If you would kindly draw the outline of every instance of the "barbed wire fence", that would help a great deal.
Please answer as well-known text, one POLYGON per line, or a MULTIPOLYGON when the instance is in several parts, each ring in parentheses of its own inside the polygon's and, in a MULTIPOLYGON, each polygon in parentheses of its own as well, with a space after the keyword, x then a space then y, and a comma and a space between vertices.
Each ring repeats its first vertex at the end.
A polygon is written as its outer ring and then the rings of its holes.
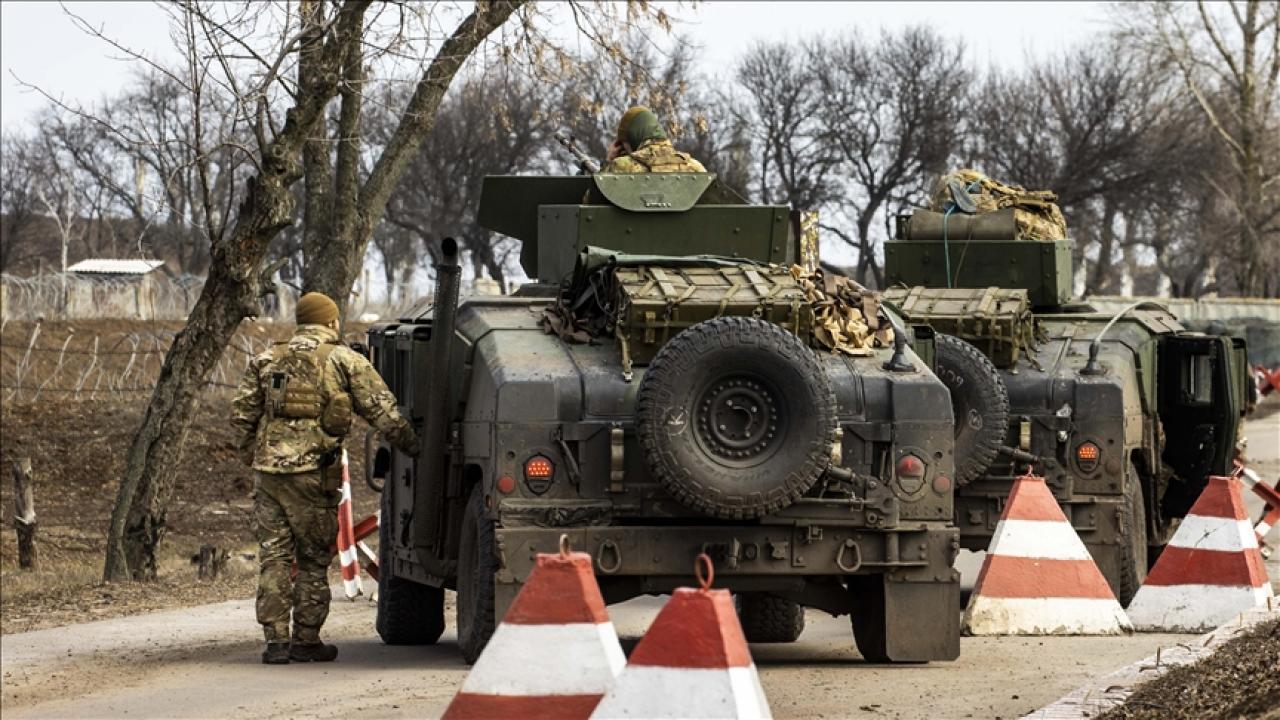
MULTIPOLYGON (((188 275, 175 277, 157 273, 140 276, 89 276, 73 274, 48 273, 29 277, 0 274, 0 397, 7 402, 36 402, 44 398, 91 400, 111 396, 141 398, 155 389, 167 351, 202 290, 204 278, 188 275)), ((284 283, 264 301, 264 315, 256 321, 245 323, 224 352, 207 381, 206 392, 228 392, 234 387, 251 358, 288 336, 299 292, 284 283)), ((394 301, 371 301, 360 287, 348 307, 349 320, 358 323, 402 318, 421 302, 411 285, 395 288, 394 301)))
MULTIPOLYGON (((36 322, 22 327, 25 337, 9 331, 0 345, 0 392, 8 402, 37 402, 43 397, 80 400, 91 400, 110 395, 143 396, 153 390, 158 380, 165 356, 176 333, 175 329, 166 328, 95 331, 80 331, 61 323, 36 322)), ((228 391, 235 386, 251 358, 269 348, 276 339, 269 336, 255 336, 251 330, 236 335, 217 363, 206 384, 206 391, 228 391)))
MULTIPOLYGON (((27 277, 0 273, 0 332, 11 321, 35 322, 45 320, 125 319, 171 321, 185 320, 199 296, 205 281, 203 277, 191 275, 172 276, 155 272, 139 276, 84 275, 72 273, 48 273, 27 277)), ((368 277, 360 284, 348 307, 350 320, 392 319, 400 317, 416 305, 420 298, 411 282, 397 285, 393 299, 372 300, 362 285, 369 284, 368 277)), ((278 283, 276 292, 264 299, 263 318, 279 322, 291 322, 299 291, 287 283, 278 283)))

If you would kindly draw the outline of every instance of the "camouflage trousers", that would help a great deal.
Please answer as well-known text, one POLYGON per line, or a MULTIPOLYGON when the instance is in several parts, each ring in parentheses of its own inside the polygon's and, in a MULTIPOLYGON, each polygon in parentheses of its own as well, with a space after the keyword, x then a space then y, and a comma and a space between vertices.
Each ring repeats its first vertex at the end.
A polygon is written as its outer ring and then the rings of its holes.
POLYGON ((257 620, 263 627, 267 643, 288 642, 290 638, 290 616, 292 611, 292 640, 303 643, 319 642, 319 631, 328 615, 331 596, 327 574, 333 555, 332 548, 337 536, 337 505, 341 496, 337 490, 326 488, 319 471, 291 474, 258 473, 254 496, 254 527, 259 546, 260 572, 256 603, 257 620), (291 579, 294 561, 298 567, 296 579, 291 579))

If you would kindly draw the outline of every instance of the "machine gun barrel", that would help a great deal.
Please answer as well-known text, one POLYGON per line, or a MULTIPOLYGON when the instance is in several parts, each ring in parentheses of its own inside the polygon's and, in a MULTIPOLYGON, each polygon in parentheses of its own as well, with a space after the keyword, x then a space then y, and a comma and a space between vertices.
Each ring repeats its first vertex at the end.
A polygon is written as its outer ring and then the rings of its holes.
POLYGON ((593 174, 600 171, 600 165, 592 158, 576 146, 573 138, 562 131, 557 130, 554 134, 555 139, 567 150, 573 155, 581 171, 587 174, 593 174))

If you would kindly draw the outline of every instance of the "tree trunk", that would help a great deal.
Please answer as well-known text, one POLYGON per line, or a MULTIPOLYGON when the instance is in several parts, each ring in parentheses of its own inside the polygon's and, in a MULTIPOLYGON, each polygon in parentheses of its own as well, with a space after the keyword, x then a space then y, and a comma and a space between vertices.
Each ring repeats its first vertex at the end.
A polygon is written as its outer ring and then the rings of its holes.
POLYGON ((292 222, 294 201, 289 187, 301 177, 300 156, 303 143, 315 132, 325 106, 337 91, 338 69, 352 46, 360 43, 367 0, 353 0, 341 6, 333 37, 318 48, 303 46, 315 53, 307 60, 316 63, 324 82, 298 94, 295 106, 287 112, 284 126, 264 151, 259 173, 249 179, 232 234, 212 247, 210 272, 184 329, 178 333, 166 355, 155 391, 129 450, 108 533, 104 580, 154 579, 156 575, 156 549, 164 535, 168 503, 173 491, 193 409, 208 377, 243 317, 257 315, 261 264, 270 240, 292 222))
MULTIPOLYGON (((325 246, 307 265, 304 286, 327 294, 345 310, 353 284, 361 269, 369 241, 382 217, 395 186, 434 124, 438 108, 453 79, 471 54, 523 4, 524 0, 478 4, 443 44, 424 73, 403 113, 399 124, 363 185, 357 190, 355 169, 360 146, 345 134, 338 150, 338 169, 335 179, 337 190, 334 204, 336 215, 325 246), (351 171, 344 172, 344 162, 349 158, 351 171)), ((345 124, 358 131, 362 97, 357 91, 344 95, 339 132, 345 124)), ((358 64, 354 63, 345 74, 358 85, 364 79, 358 64)))
POLYGON ((856 274, 858 282, 874 289, 884 289, 883 273, 874 255, 874 246, 870 237, 870 225, 876 211, 872 208, 861 212, 856 224, 859 246, 859 255, 856 274))
POLYGON ((1108 197, 1103 199, 1104 205, 1103 215, 1099 229, 1099 248, 1097 261, 1089 274, 1084 295, 1088 296, 1105 293, 1111 291, 1113 283, 1112 273, 1113 267, 1112 256, 1114 252, 1115 238, 1115 230, 1114 225, 1117 211, 1113 201, 1108 197))
POLYGON ((20 569, 35 571, 39 569, 38 551, 35 541, 37 526, 36 514, 34 506, 34 476, 31 458, 22 458, 13 462, 12 473, 14 492, 14 524, 17 537, 18 557, 20 569))

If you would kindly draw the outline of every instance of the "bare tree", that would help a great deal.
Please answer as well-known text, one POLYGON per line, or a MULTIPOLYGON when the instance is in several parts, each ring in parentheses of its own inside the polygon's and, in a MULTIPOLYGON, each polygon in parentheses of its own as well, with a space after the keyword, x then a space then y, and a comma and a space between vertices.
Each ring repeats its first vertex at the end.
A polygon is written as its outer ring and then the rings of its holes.
POLYGON ((1109 40, 1032 64, 1023 72, 994 72, 975 90, 968 120, 967 162, 1007 181, 1031 187, 1053 189, 1072 224, 1077 264, 1084 270, 1085 294, 1118 291, 1119 277, 1114 264, 1125 246, 1137 240, 1139 214, 1149 202, 1167 203, 1153 194, 1154 184, 1190 161, 1194 123, 1189 127, 1168 81, 1118 41, 1109 40))
POLYGON ((39 211, 36 184, 39 177, 39 146, 36 141, 6 130, 0 138, 0 153, 4 159, 0 164, 0 271, 9 271, 29 257, 38 255, 39 251, 28 238, 38 219, 39 211))
POLYGON ((361 178, 359 157, 366 151, 362 122, 369 80, 364 63, 351 57, 342 70, 343 82, 331 160, 328 146, 321 145, 307 152, 307 208, 312 211, 303 215, 307 226, 305 289, 325 292, 343 304, 363 261, 368 244, 389 203, 396 186, 431 131, 448 88, 468 57, 482 49, 487 39, 514 15, 518 19, 498 42, 497 62, 524 64, 535 78, 544 79, 577 69, 572 56, 539 28, 545 12, 569 13, 580 33, 595 45, 609 49, 611 57, 626 58, 618 28, 638 27, 651 22, 667 25, 666 12, 636 1, 623 4, 573 2, 545 11, 523 0, 478 3, 434 53, 398 116, 398 123, 376 155, 366 176, 361 178))
MULTIPOLYGON (((185 67, 164 71, 177 79, 192 97, 193 107, 202 107, 209 91, 233 92, 235 120, 227 125, 248 124, 257 147, 247 146, 206 126, 198 111, 191 116, 195 171, 211 246, 210 272, 184 329, 177 334, 165 358, 158 384, 129 450, 110 525, 104 573, 105 580, 147 579, 156 576, 156 548, 164 535, 167 510, 194 407, 209 374, 243 317, 257 315, 263 257, 271 238, 291 222, 293 203, 289 188, 302 174, 300 156, 304 142, 316 132, 328 101, 338 92, 340 70, 362 41, 367 0, 353 0, 334 7, 318 32, 303 36, 289 10, 274 32, 255 35, 252 28, 274 26, 273 7, 251 4, 237 7, 184 4, 175 9, 175 25, 182 37, 185 67), (218 153, 235 153, 253 165, 234 213, 215 207, 210 159, 218 153), (297 58, 320 81, 304 86, 282 86, 288 61, 297 58), (271 113, 270 102, 274 95, 288 96, 283 114, 271 113), (250 72, 234 58, 252 57, 250 72)), ((114 128, 127 137, 127 129, 114 128)))
POLYGON ((467 254, 475 278, 485 273, 504 287, 511 269, 505 265, 509 240, 497 238, 475 223, 482 178, 490 174, 509 174, 530 171, 545 164, 551 136, 550 118, 538 84, 520 74, 500 70, 473 74, 462 82, 440 107, 435 124, 407 168, 404 180, 393 194, 387 210, 387 223, 415 238, 430 259, 438 258, 440 240, 448 234, 456 237, 467 254))
POLYGON ((822 226, 858 249, 857 278, 882 288, 883 272, 878 259, 872 230, 878 217, 888 226, 888 212, 919 201, 932 182, 959 149, 971 77, 963 62, 963 47, 927 27, 911 27, 900 32, 882 34, 873 46, 857 33, 811 47, 811 63, 824 70, 818 75, 819 121, 822 128, 821 140, 837 150, 839 161, 837 172, 847 188, 842 196, 857 236, 852 238, 828 220, 822 226))
POLYGON ((788 43, 774 42, 754 44, 743 56, 737 66, 736 77, 740 90, 725 99, 741 126, 748 128, 756 168, 753 174, 758 185, 757 199, 765 203, 788 203, 806 209, 818 209, 834 196, 827 179, 838 159, 822 135, 823 129, 815 120, 821 106, 820 76, 830 69, 814 64, 817 54, 788 43))
MULTIPOLYGON (((328 292, 344 306, 371 238, 397 182, 434 123, 437 110, 457 72, 515 12, 522 22, 497 47, 502 54, 523 53, 536 62, 555 47, 542 33, 537 11, 522 0, 479 1, 451 31, 439 35, 435 3, 419 7, 388 3, 369 16, 370 0, 330 3, 308 0, 297 5, 200 3, 188 0, 173 10, 186 63, 180 71, 156 68, 173 76, 192 94, 191 107, 202 108, 212 92, 228 98, 228 121, 209 128, 199 111, 192 114, 195 174, 212 247, 209 276, 186 325, 168 351, 158 385, 130 451, 112 519, 104 576, 109 580, 155 577, 155 550, 161 539, 180 454, 198 392, 241 319, 258 313, 264 256, 272 240, 293 221, 295 201, 290 187, 304 175, 304 287, 328 292), (364 149, 362 125, 369 59, 397 56, 422 68, 395 128, 363 179, 359 168, 364 149), (236 209, 214 207, 212 157, 228 152, 248 163, 236 209), (326 112, 336 98, 339 115, 332 136, 326 126, 326 112), (425 56, 405 51, 414 41, 428 43, 425 56), (410 24, 427 36, 411 38, 410 24)), ((568 6, 581 32, 602 40, 616 18, 654 17, 663 22, 664 12, 629 3, 625 5, 600 4, 592 13, 575 4, 568 6)))
POLYGON ((1248 295, 1280 295, 1280 260, 1280 162, 1280 86, 1280 3, 1273 0, 1233 0, 1212 4, 1200 1, 1193 7, 1180 4, 1142 4, 1129 7, 1125 23, 1126 37, 1140 44, 1175 70, 1225 150, 1231 166, 1230 184, 1206 175, 1202 179, 1216 189, 1234 212, 1237 240, 1229 258, 1229 268, 1239 292, 1248 295))

